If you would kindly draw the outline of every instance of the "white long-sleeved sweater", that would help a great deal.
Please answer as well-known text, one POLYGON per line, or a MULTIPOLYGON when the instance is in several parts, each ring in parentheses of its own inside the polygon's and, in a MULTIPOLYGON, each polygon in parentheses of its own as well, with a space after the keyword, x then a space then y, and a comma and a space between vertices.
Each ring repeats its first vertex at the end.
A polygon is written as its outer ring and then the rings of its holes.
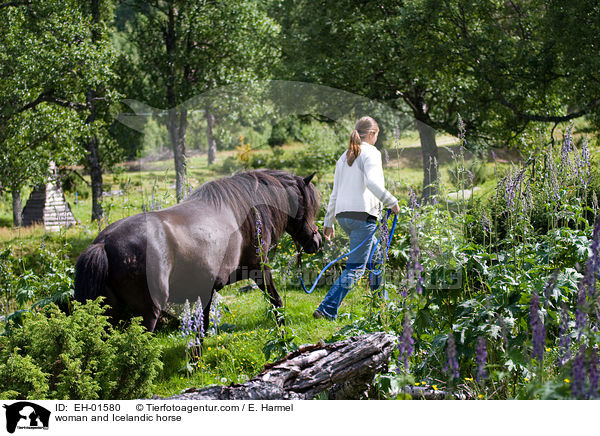
POLYGON ((384 187, 384 177, 380 150, 366 142, 361 142, 361 154, 355 160, 352 166, 348 165, 345 151, 336 163, 333 187, 324 221, 324 227, 332 227, 335 221, 335 215, 348 211, 366 212, 374 216, 379 216, 382 202, 385 207, 392 207, 397 203, 397 199, 384 187))

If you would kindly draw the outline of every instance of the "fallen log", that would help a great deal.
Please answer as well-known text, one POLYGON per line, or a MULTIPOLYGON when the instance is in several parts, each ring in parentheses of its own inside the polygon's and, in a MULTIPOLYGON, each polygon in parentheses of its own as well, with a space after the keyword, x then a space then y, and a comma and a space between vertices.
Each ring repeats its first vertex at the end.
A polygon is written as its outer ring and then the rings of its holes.
POLYGON ((391 355, 396 343, 396 337, 383 332, 377 332, 327 344, 321 342, 315 345, 305 346, 276 362, 266 365, 262 372, 244 384, 235 384, 228 386, 213 386, 201 389, 189 389, 180 394, 164 399, 183 400, 207 400, 211 399, 228 400, 262 400, 311 399, 320 393, 327 391, 329 399, 357 399, 362 397, 376 374, 387 370, 391 355))

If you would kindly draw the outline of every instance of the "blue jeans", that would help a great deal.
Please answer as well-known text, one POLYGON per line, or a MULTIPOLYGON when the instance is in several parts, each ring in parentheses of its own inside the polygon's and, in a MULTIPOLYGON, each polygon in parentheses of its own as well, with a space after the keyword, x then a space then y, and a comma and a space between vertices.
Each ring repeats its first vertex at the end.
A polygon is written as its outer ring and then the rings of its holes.
POLYGON ((347 295, 351 288, 361 277, 364 273, 369 254, 377 239, 374 233, 378 224, 349 218, 339 217, 338 222, 342 228, 350 236, 350 251, 355 248, 371 235, 371 241, 368 240, 347 258, 346 266, 340 277, 335 282, 317 309, 330 318, 333 319, 337 318, 338 309, 346 295, 347 295))

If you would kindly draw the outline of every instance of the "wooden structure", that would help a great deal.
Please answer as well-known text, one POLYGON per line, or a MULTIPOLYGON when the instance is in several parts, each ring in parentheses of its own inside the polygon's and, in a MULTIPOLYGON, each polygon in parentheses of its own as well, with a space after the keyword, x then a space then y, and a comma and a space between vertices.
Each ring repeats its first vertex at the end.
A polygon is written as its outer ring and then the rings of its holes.
POLYGON ((69 205, 66 201, 59 181, 57 168, 54 163, 50 164, 51 177, 49 181, 36 187, 31 194, 23 210, 23 226, 30 226, 36 224, 44 224, 47 231, 57 231, 61 228, 77 224, 76 220, 69 205))

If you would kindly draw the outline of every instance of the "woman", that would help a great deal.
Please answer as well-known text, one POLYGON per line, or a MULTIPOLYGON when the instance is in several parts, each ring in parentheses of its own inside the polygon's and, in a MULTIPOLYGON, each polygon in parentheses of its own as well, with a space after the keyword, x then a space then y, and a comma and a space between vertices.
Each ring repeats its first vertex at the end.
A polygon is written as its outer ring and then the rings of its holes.
POLYGON ((397 199, 385 189, 381 155, 375 146, 379 130, 377 123, 372 117, 364 116, 356 124, 354 130, 351 134, 348 149, 337 161, 335 171, 333 188, 324 222, 324 236, 329 242, 335 236, 334 223, 337 220, 341 227, 350 236, 350 250, 354 249, 371 236, 369 240, 348 256, 345 269, 329 291, 313 315, 316 318, 325 318, 333 320, 337 317, 338 308, 354 283, 361 277, 364 272, 369 253, 377 239, 374 234, 382 204, 394 213, 400 212, 397 199))

